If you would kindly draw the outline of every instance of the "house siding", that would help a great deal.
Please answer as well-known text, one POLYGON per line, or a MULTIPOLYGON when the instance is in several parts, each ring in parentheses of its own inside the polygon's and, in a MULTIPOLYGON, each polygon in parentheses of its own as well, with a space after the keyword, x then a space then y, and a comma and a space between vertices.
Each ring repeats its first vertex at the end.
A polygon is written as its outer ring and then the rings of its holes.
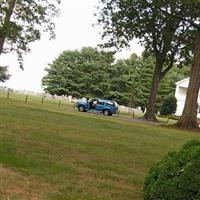
MULTIPOLYGON (((187 90, 189 82, 189 78, 185 79, 176 83, 176 87, 175 96, 177 100, 177 109, 175 115, 180 116, 182 115, 180 114, 182 114, 185 102, 187 90)), ((198 99, 197 104, 198 102, 199 107, 197 111, 197 116, 200 120, 200 93, 199 91, 198 99)))

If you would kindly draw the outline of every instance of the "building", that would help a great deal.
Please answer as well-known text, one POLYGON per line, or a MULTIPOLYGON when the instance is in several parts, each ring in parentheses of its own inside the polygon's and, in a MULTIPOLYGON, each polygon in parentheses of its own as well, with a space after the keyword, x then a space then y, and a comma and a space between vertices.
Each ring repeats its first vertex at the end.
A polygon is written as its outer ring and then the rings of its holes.
MULTIPOLYGON (((176 89, 175 96, 177 100, 177 109, 175 115, 180 116, 181 116, 184 106, 186 97, 186 94, 189 82, 189 78, 185 78, 187 79, 184 79, 178 82, 176 82, 176 89)), ((198 100, 198 104, 199 106, 197 112, 197 117, 200 118, 200 92, 199 90, 198 100)))

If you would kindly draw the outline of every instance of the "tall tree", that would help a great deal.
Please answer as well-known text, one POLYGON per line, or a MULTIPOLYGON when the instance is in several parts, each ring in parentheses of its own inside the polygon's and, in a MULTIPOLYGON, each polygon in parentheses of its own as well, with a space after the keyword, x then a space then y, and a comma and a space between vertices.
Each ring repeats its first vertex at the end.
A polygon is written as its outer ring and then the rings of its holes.
POLYGON ((0 0, 0 11, 1 9, 0 16, 0 57, 2 53, 6 53, 11 51, 15 51, 17 53, 19 62, 22 68, 22 55, 30 50, 28 46, 29 43, 40 39, 41 31, 50 32, 51 39, 55 36, 53 31, 55 26, 54 21, 53 23, 53 18, 59 14, 59 10, 57 7, 61 0, 46 0, 48 1, 40 0, 0 0))
MULTIPOLYGON (((139 38, 147 53, 154 54, 156 60, 155 65, 152 83, 151 90, 147 106, 147 110, 144 119, 149 120, 156 121, 155 110, 155 105, 157 92, 160 80, 163 78, 172 67, 174 63, 178 60, 180 65, 191 59, 191 50, 194 33, 187 24, 184 23, 181 18, 175 16, 180 12, 184 13, 189 8, 179 6, 180 2, 169 0, 157 1, 159 0, 131 0, 127 1, 119 0, 100 0, 98 23, 103 26, 103 31, 102 38, 108 39, 105 45, 107 47, 115 47, 120 48, 128 45, 130 40, 134 38, 139 38), (171 15, 167 14, 170 10, 171 15)), ((192 18, 194 20, 198 18, 194 15, 192 18)), ((196 13, 200 12, 197 10, 192 10, 196 13)))
POLYGON ((134 104, 133 100, 131 103, 131 90, 133 86, 134 88, 134 81, 135 81, 137 62, 141 59, 137 56, 133 54, 129 59, 121 59, 116 61, 116 63, 111 66, 108 70, 110 86, 106 94, 107 97, 114 99, 120 103, 121 104, 125 105, 129 105, 134 108, 134 104))
POLYGON ((177 124, 179 127, 190 128, 198 128, 197 117, 198 104, 197 103, 198 99, 198 95, 200 91, 200 23, 199 26, 196 36, 196 39, 194 53, 194 57, 192 65, 190 74, 190 78, 188 87, 186 99, 185 104, 182 115, 180 119, 177 124))
POLYGON ((133 88, 136 98, 136 106, 140 106, 144 112, 145 108, 146 110, 147 101, 148 103, 148 98, 150 94, 151 85, 153 73, 153 68, 155 64, 155 59, 151 56, 147 57, 143 57, 141 58, 139 63, 138 63, 136 76, 135 85, 137 87, 133 88))
MULTIPOLYGON (((181 1, 177 1, 177 3, 181 9, 174 16, 174 18, 178 18, 182 20, 182 21, 188 28, 189 29, 194 32, 195 36, 195 38, 193 42, 193 59, 191 68, 190 73, 190 79, 188 88, 187 93, 184 109, 181 117, 177 124, 179 127, 190 128, 197 128, 198 126, 197 119, 197 115, 198 103, 197 105, 198 96, 200 88, 200 0, 193 1, 191 0, 183 0, 181 1), (185 12, 180 12, 180 11, 183 7, 184 11, 185 12)), ((168 11, 167 11, 168 15, 171 16, 173 14, 168 11)))
MULTIPOLYGON (((132 92, 134 93, 135 101, 135 106, 139 106, 143 108, 143 110, 145 109, 148 101, 149 93, 150 95, 151 84, 155 62, 155 58, 151 56, 145 57, 144 56, 139 59, 139 61, 136 66, 135 75, 135 79, 133 83, 132 92)), ((173 94, 174 96, 176 86, 175 84, 176 82, 181 80, 184 78, 188 77, 188 71, 189 67, 183 66, 181 69, 175 66, 166 74, 166 75, 160 82, 160 83, 157 94, 156 105, 156 111, 160 111, 161 106, 165 97, 169 95, 169 94, 173 94)))
POLYGON ((84 47, 79 51, 77 50, 73 51, 71 50, 65 51, 61 54, 46 68, 47 74, 44 78, 43 76, 42 84, 46 91, 52 94, 65 95, 71 95, 75 97, 104 97, 107 93, 110 86, 108 69, 110 69, 113 62, 113 57, 112 53, 100 51, 94 48, 88 47, 84 47))

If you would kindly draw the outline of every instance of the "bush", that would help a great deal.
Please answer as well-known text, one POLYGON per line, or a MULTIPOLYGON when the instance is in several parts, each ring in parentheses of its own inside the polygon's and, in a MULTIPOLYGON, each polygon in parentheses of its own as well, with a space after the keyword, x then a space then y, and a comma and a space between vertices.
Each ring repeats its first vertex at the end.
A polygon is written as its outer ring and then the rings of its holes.
POLYGON ((182 148, 178 153, 173 152, 168 154, 164 159, 153 166, 150 170, 148 175, 145 180, 144 187, 144 200, 200 200, 200 141, 193 140, 185 144, 182 148))
POLYGON ((170 95, 168 96, 164 99, 162 106, 161 105, 161 109, 160 114, 163 115, 170 115, 174 113, 175 113, 177 105, 177 101, 174 95, 170 95))

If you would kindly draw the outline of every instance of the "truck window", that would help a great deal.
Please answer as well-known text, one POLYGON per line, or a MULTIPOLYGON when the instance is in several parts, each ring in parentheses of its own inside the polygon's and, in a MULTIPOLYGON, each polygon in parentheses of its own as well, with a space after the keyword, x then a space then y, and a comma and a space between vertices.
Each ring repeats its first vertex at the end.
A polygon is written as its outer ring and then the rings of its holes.
POLYGON ((114 103, 110 101, 109 101, 105 103, 107 104, 105 105, 110 106, 114 106, 114 103))
POLYGON ((96 104, 99 105, 105 105, 105 102, 102 102, 100 101, 96 104))

